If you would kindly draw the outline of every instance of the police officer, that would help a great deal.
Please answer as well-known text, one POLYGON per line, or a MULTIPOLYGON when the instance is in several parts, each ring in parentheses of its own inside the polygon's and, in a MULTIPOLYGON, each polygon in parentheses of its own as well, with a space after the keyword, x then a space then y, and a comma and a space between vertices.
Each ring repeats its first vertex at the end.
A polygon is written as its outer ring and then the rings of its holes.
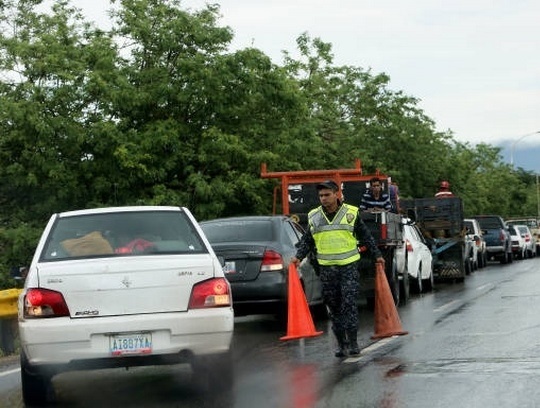
POLYGON ((297 265, 312 251, 316 252, 317 261, 320 265, 320 277, 322 285, 322 297, 328 309, 333 331, 338 343, 338 348, 335 353, 336 357, 344 357, 348 354, 354 355, 360 352, 357 340, 358 320, 357 300, 359 295, 358 263, 360 256, 358 249, 358 241, 366 245, 377 262, 385 262, 369 230, 361 219, 358 208, 341 202, 338 196, 339 189, 337 184, 331 179, 316 185, 321 205, 308 213, 308 229, 299 244, 296 255, 291 261, 297 265))

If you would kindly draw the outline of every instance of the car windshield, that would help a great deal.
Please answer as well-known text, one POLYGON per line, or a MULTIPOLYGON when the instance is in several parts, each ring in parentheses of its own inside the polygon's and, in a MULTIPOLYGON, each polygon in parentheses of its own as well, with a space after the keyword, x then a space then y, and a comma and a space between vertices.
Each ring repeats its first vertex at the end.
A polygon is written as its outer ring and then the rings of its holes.
POLYGON ((178 211, 140 211, 136 212, 120 212, 82 215, 59 217, 52 228, 47 241, 41 254, 41 261, 56 261, 77 258, 126 256, 146 254, 173 253, 202 253, 207 251, 198 233, 185 213, 178 211))
POLYGON ((518 235, 514 227, 515 226, 509 226, 509 231, 511 235, 518 235))
POLYGON ((254 242, 269 241, 273 240, 273 236, 272 223, 268 220, 224 220, 212 222, 201 223, 201 227, 210 243, 233 242, 254 242))

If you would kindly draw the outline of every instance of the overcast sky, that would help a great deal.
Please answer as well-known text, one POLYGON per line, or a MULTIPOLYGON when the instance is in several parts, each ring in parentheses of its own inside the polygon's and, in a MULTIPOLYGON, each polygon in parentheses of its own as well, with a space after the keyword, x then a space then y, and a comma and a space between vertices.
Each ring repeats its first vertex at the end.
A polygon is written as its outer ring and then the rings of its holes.
MULTIPOLYGON (((192 9, 200 9, 207 3, 220 3, 222 18, 218 24, 231 27, 235 35, 231 49, 253 46, 260 49, 277 63, 282 63, 281 51, 286 50, 295 55, 295 40, 303 32, 332 44, 336 65, 351 65, 390 75, 390 88, 421 100, 420 107, 435 121, 438 130, 453 130, 456 139, 473 143, 484 142, 497 145, 506 140, 512 142, 525 135, 540 131, 540 0, 411 0, 224 0, 218 1, 184 0, 183 5, 192 9)), ((91 20, 104 21, 109 0, 75 0, 74 4, 85 10, 91 20)), ((531 144, 540 145, 540 133, 523 138, 515 147, 521 150, 531 144)))

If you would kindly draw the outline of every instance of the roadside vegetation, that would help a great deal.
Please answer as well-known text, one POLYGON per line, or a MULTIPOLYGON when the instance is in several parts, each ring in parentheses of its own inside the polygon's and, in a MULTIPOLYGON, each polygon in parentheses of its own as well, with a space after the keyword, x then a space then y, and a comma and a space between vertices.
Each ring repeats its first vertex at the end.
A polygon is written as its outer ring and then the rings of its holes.
POLYGON ((234 34, 231 28, 219 25, 220 7, 211 4, 200 10, 185 10, 177 0, 126 0, 114 2, 113 27, 106 31, 85 20, 76 7, 76 1, 55 1, 52 9, 46 9, 36 0, 5 0, 0 7, 0 288, 14 286, 8 274, 12 266, 28 265, 41 230, 51 213, 88 207, 139 204, 188 206, 199 220, 238 214, 270 214, 275 180, 260 179, 260 164, 266 162, 270 171, 353 167, 355 157, 361 159, 364 172, 380 171, 393 176, 403 197, 432 196, 440 180, 449 180, 454 193, 464 198, 466 214, 491 213, 516 216, 536 213, 535 174, 504 164, 499 148, 486 144, 472 145, 456 141, 451 131, 438 132, 434 122, 418 106, 418 100, 402 91, 390 89, 390 76, 353 66, 336 66, 330 44, 303 32, 297 39, 297 50, 285 52, 279 65, 257 48, 228 50, 234 34))

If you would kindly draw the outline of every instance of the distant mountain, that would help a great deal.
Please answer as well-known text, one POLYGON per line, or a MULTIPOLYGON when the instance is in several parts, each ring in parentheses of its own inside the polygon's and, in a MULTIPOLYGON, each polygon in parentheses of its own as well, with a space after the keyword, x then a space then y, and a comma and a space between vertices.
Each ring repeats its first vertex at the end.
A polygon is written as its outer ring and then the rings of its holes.
MULTIPOLYGON (((524 143, 520 143, 515 146, 513 157, 514 167, 516 168, 520 167, 528 171, 531 171, 537 174, 540 174, 540 145, 531 145, 524 143)), ((511 163, 511 143, 507 144, 502 144, 498 146, 502 149, 501 153, 506 163, 511 163)))

